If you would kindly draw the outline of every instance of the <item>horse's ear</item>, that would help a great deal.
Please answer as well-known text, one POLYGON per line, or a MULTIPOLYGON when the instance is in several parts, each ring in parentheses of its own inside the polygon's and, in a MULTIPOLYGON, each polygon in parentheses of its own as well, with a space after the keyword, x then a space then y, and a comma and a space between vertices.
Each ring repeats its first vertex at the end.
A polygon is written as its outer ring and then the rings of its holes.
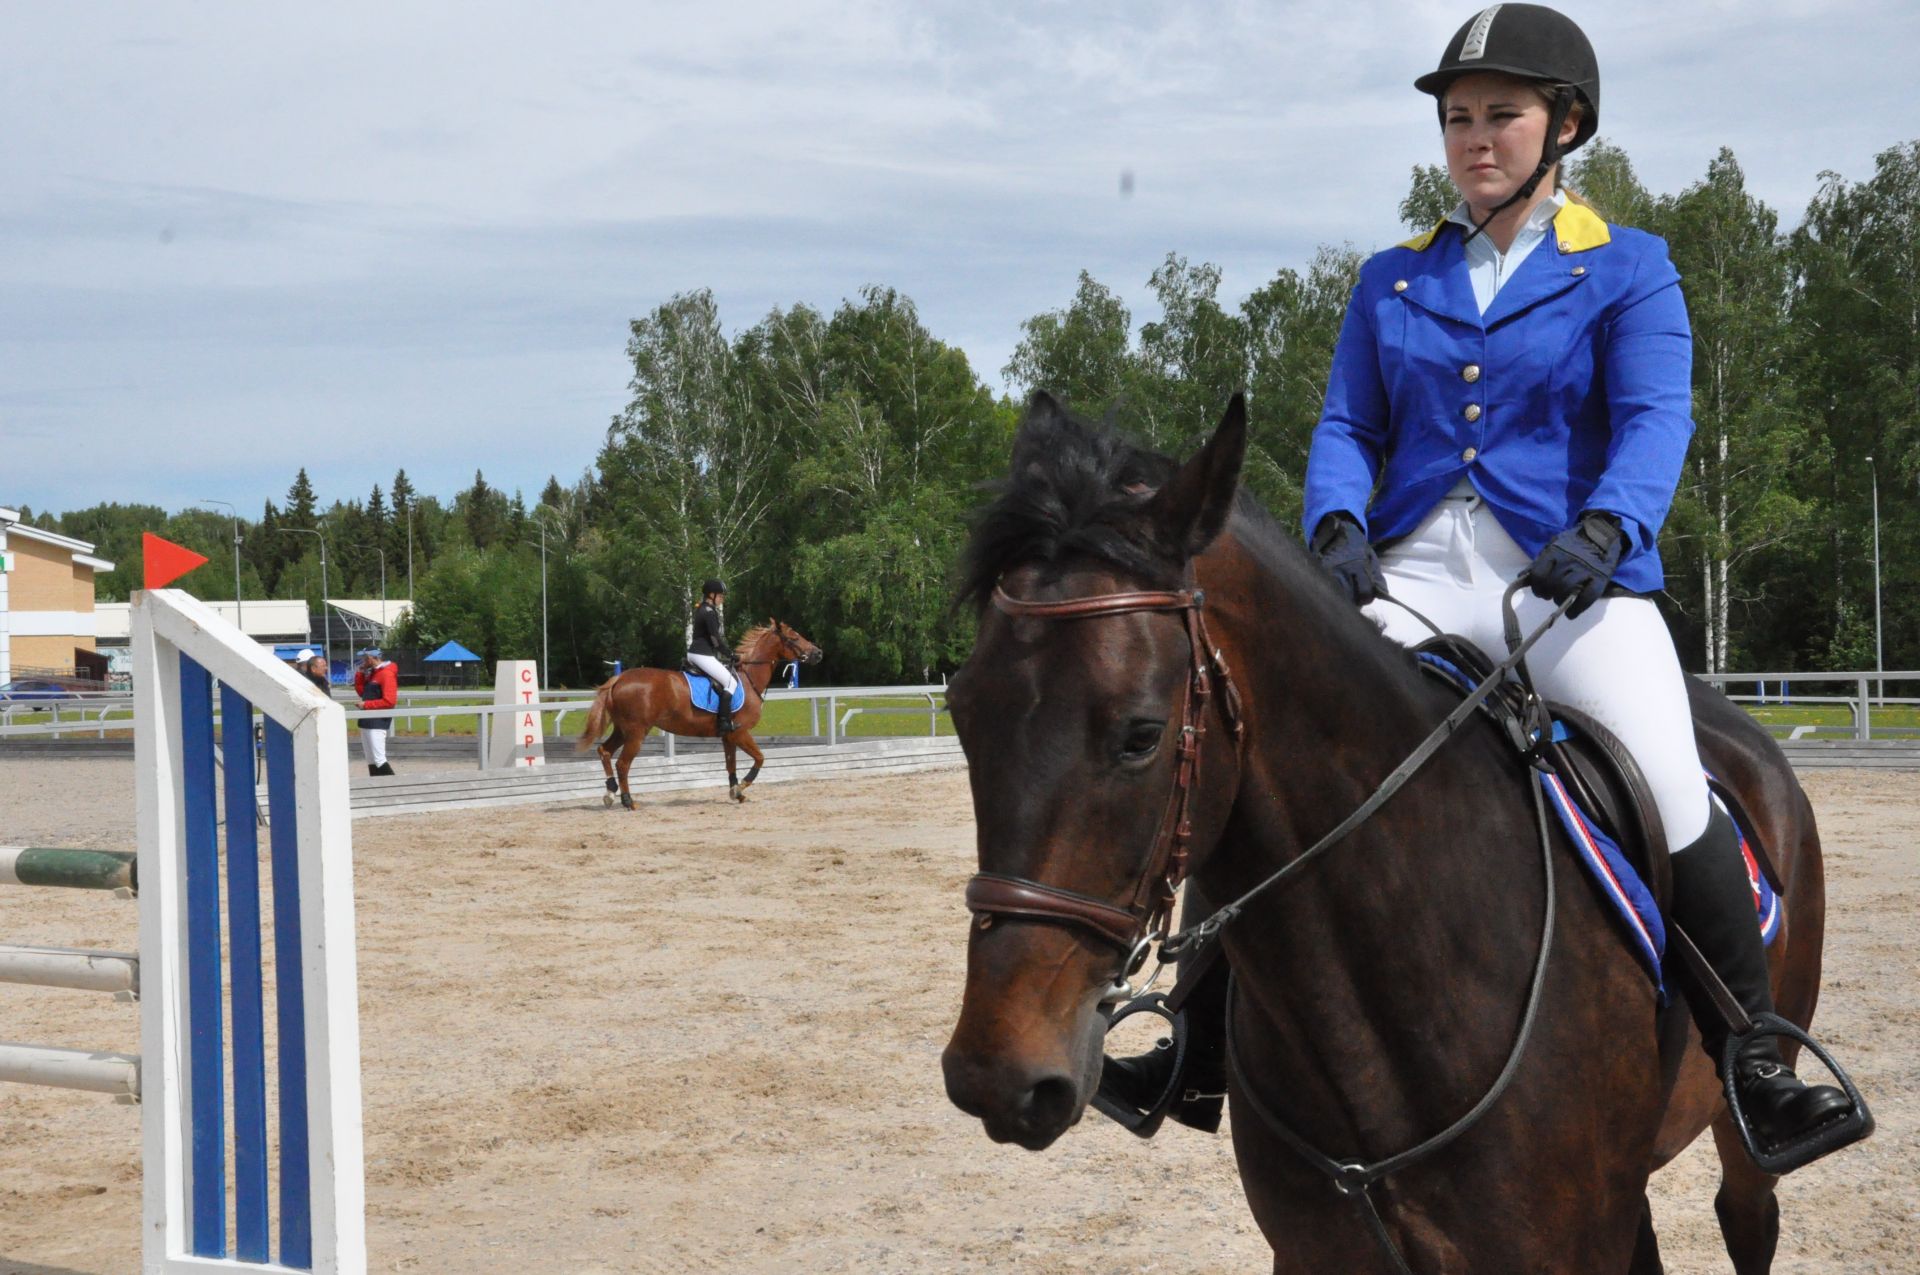
POLYGON ((1246 447, 1246 410, 1243 394, 1235 393, 1211 439, 1162 486, 1149 505, 1149 513, 1174 547, 1191 556, 1201 552, 1219 535, 1229 515, 1238 484, 1246 447))
POLYGON ((1031 396, 1013 443, 1011 471, 1017 474, 1029 462, 1046 457, 1056 445, 1058 428, 1069 419, 1065 410, 1055 398, 1044 390, 1036 390, 1031 396))
POLYGON ((1040 424, 1056 422, 1064 417, 1066 413, 1057 400, 1042 388, 1033 392, 1028 401, 1025 423, 1040 424))

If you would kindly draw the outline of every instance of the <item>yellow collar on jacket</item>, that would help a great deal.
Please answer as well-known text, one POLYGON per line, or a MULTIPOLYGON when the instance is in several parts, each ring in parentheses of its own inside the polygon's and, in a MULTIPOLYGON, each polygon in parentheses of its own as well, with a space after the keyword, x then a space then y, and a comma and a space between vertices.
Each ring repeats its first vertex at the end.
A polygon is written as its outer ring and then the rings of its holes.
MULTIPOLYGON (((1553 224, 1559 250, 1562 254, 1587 251, 1608 244, 1611 238, 1608 226, 1593 210, 1585 205, 1569 200, 1554 217, 1553 224)), ((1424 251, 1450 223, 1444 220, 1433 228, 1397 245, 1418 252, 1424 251)))

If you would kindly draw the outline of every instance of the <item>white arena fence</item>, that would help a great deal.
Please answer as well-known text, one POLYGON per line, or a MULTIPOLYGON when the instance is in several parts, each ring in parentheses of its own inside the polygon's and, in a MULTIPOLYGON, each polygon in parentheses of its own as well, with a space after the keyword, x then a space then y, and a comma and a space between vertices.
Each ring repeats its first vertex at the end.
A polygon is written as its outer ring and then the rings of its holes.
MULTIPOLYGON (((485 768, 493 714, 540 712, 548 736, 560 737, 582 728, 597 690, 545 690, 537 703, 502 706, 493 704, 485 691, 401 691, 397 708, 374 711, 347 709, 347 721, 371 717, 393 718, 400 737, 437 737, 441 720, 481 718, 476 744, 480 767, 485 768)), ((805 701, 809 710, 809 735, 834 745, 849 741, 854 722, 864 717, 907 716, 926 719, 928 736, 939 734, 939 719, 946 713, 944 684, 801 688, 770 687, 766 695, 768 702, 805 701), (918 700, 912 705, 876 701, 918 700)), ((130 730, 138 707, 129 695, 112 700, 36 708, 23 705, 0 710, 0 740, 84 736, 104 737, 108 733, 130 730), (32 720, 35 713, 43 713, 48 720, 32 720)), ((665 744, 669 756, 674 756, 673 736, 665 744)))
POLYGON ((132 610, 138 833, 137 860, 122 852, 0 848, 0 884, 138 889, 140 933, 138 956, 50 948, 0 947, 0 981, 114 992, 141 998, 141 1054, 137 1056, 0 1044, 0 1079, 106 1092, 142 1103, 143 1212, 142 1269, 148 1275, 307 1271, 323 1275, 361 1275, 365 1270, 363 1151, 346 728, 344 710, 199 601, 172 589, 135 593, 132 610), (253 721, 261 717, 269 825, 263 890, 253 721), (247 724, 233 748, 216 750, 216 701, 221 721, 247 724), (271 917, 272 963, 265 961, 266 917, 271 917))
MULTIPOLYGON (((1920 707, 1920 671, 1891 670, 1831 672, 1753 672, 1695 675, 1725 691, 1735 702, 1750 706, 1833 706, 1846 710, 1848 724, 1771 728, 1783 740, 1914 740, 1920 729, 1874 721, 1884 710, 1920 707)), ((570 717, 576 730, 583 722, 596 690, 544 690, 538 703, 504 708, 492 704, 486 691, 402 690, 397 708, 373 713, 349 709, 348 721, 367 716, 394 717, 401 735, 437 736, 441 720, 482 716, 479 747, 482 768, 492 713, 535 711, 542 714, 550 736, 565 736, 570 717)), ((930 735, 938 732, 938 717, 945 712, 944 684, 799 688, 771 687, 768 701, 799 700, 809 702, 810 735, 832 745, 847 741, 852 723, 863 715, 927 715, 930 735), (922 699, 926 707, 874 704, 875 699, 922 699)), ((137 704, 131 692, 82 692, 62 701, 0 703, 0 740, 82 736, 100 737, 132 729, 137 704)))

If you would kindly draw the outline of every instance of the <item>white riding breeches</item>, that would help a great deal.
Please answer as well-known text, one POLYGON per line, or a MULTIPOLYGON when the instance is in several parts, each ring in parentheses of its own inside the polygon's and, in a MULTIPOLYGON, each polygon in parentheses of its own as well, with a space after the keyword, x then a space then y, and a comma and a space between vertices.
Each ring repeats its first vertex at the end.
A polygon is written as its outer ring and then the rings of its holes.
POLYGON ((384 766, 387 760, 387 730, 378 728, 370 729, 363 727, 359 731, 365 762, 371 766, 384 766))
MULTIPOLYGON (((1586 713, 1611 731, 1637 761, 1650 787, 1672 851, 1688 847, 1707 829, 1711 801, 1696 746, 1686 684, 1669 631, 1651 598, 1622 596, 1603 598, 1575 619, 1562 617, 1529 652, 1526 666, 1540 695, 1586 713)), ((1456 488, 1406 537, 1379 555, 1390 596, 1422 613, 1443 631, 1465 637, 1496 663, 1506 657, 1500 598, 1508 586, 1531 562, 1477 495, 1456 488)), ((1365 609, 1394 640, 1411 647, 1432 634, 1394 601, 1376 600, 1365 609)), ((1514 598, 1523 634, 1542 623, 1556 605, 1523 590, 1514 598)))
POLYGON ((737 685, 736 677, 721 660, 709 655, 689 653, 687 657, 688 662, 698 668, 722 688, 727 695, 731 696, 737 685))

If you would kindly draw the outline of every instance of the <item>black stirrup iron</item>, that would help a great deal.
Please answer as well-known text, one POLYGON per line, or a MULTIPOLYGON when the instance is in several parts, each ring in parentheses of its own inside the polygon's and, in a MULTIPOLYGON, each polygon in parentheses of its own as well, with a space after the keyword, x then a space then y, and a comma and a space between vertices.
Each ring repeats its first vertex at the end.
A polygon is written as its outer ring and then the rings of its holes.
POLYGON ((1144 1110, 1109 1092, 1105 1077, 1089 1104, 1138 1137, 1147 1138, 1154 1135, 1182 1096, 1182 1082, 1188 1050, 1189 1034, 1187 1014, 1170 1009, 1163 994, 1151 993, 1129 1000, 1111 1016, 1108 1025, 1109 1034, 1119 1023, 1136 1014, 1147 1013, 1164 1020, 1169 1027, 1170 1038, 1161 1042, 1158 1048, 1171 1049, 1173 1056, 1172 1066, 1162 1090, 1144 1110))
POLYGON ((1719 1060, 1726 1098, 1735 1128, 1750 1159, 1765 1172, 1779 1177, 1871 1135, 1875 1128, 1875 1120, 1854 1081, 1810 1034, 1779 1015, 1762 1013, 1753 1017, 1748 1032, 1741 1034, 1730 1033, 1719 1060), (1738 1066, 1741 1049, 1764 1037, 1782 1037, 1796 1041, 1829 1071, 1852 1104, 1850 1109, 1789 1140, 1773 1144, 1762 1141, 1741 1104, 1738 1066))

